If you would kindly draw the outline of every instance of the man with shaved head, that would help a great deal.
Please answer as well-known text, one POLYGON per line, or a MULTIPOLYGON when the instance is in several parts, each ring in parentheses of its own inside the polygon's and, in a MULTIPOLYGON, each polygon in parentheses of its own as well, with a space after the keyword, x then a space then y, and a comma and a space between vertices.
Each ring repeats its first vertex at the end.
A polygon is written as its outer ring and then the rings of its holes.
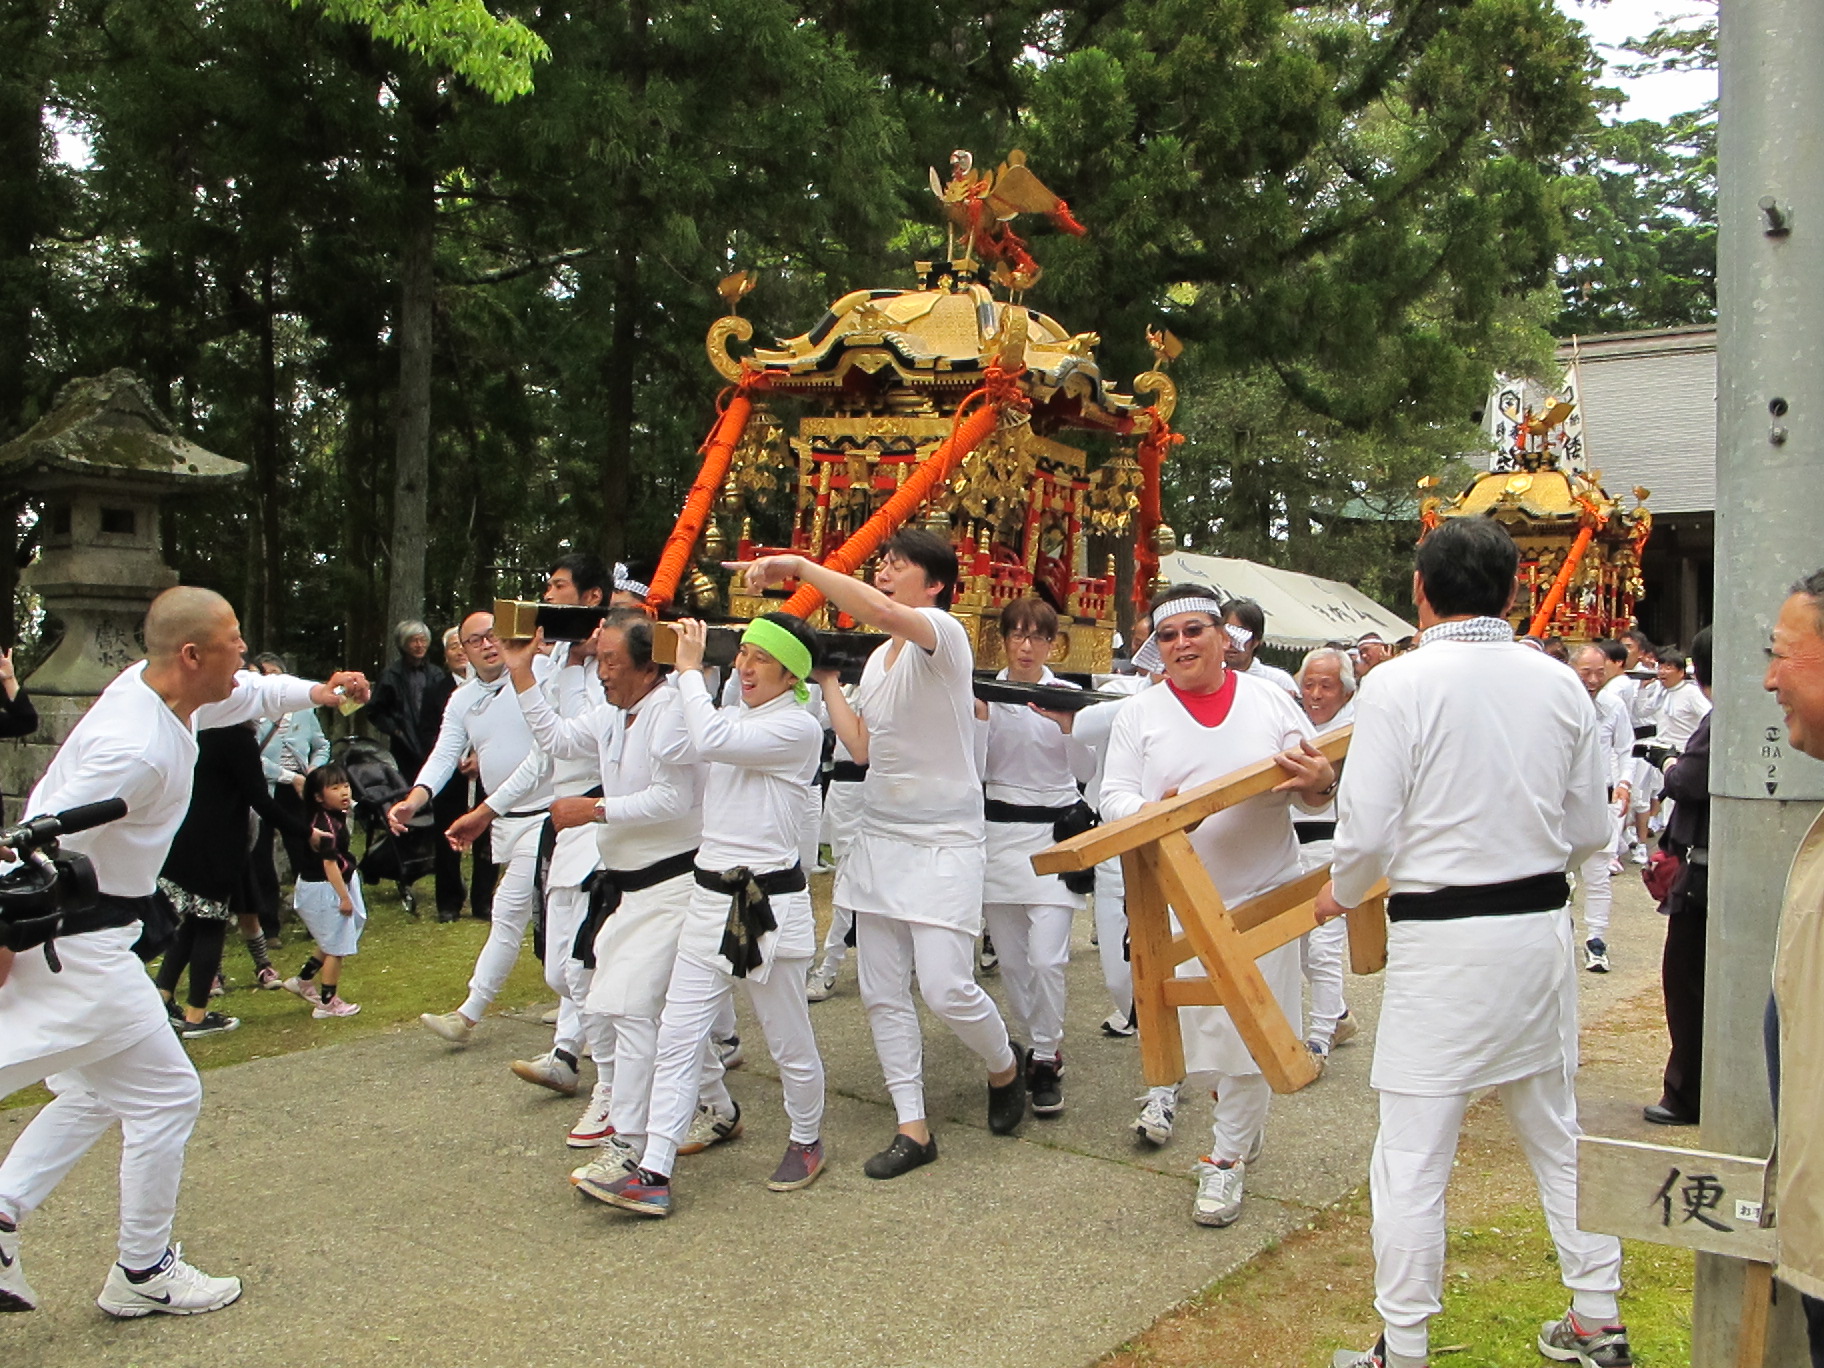
POLYGON ((111 798, 124 799, 128 813, 117 821, 64 838, 63 847, 92 861, 100 894, 98 906, 42 952, 0 950, 0 1098, 42 1079, 56 1096, 20 1135, 0 1168, 0 1311, 30 1311, 37 1300, 18 1263, 18 1226, 116 1120, 122 1129, 119 1254, 97 1303, 119 1318, 209 1312, 228 1305, 241 1294, 239 1279, 209 1277, 179 1258, 171 1236, 186 1144, 200 1107, 201 1084, 140 961, 158 952, 141 931, 162 922, 153 902, 157 876, 190 803, 198 731, 367 696, 367 684, 359 673, 337 674, 324 684, 240 670, 245 647, 233 609, 221 595, 179 586, 155 599, 143 624, 148 657, 121 673, 74 728, 23 809, 29 818, 111 798))

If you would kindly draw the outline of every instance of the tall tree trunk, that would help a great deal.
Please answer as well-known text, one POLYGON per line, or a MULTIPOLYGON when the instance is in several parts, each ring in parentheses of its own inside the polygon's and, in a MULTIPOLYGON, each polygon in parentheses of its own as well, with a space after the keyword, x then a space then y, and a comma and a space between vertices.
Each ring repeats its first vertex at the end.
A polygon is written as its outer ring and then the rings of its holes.
MULTIPOLYGON (((0 76, 0 233, 0 443, 11 439, 26 427, 33 316, 38 293, 47 278, 34 260, 35 243, 46 227, 43 108, 46 89, 44 51, 52 12, 48 0, 26 0, 8 5, 0 25, 0 40, 8 44, 7 72, 0 76)), ((0 645, 11 646, 16 635, 15 599, 22 548, 18 529, 23 500, 11 497, 0 501, 0 645)))
POLYGON ((625 243, 617 251, 612 274, 612 316, 609 346, 603 364, 602 381, 607 423, 599 484, 600 524, 597 530, 600 554, 609 562, 621 558, 626 548, 635 396, 635 377, 638 342, 639 277, 637 249, 625 243))
POLYGON ((256 643, 266 650, 277 650, 283 635, 280 594, 283 554, 279 514, 281 473, 284 462, 282 418, 280 404, 275 341, 274 264, 269 256, 262 268, 260 324, 261 374, 259 434, 255 446, 255 460, 259 526, 258 631, 256 643))
POLYGON ((404 233, 402 239, 400 298, 395 327, 399 364, 395 409, 395 462, 387 624, 422 616, 424 609, 425 564, 428 544, 428 504, 434 292, 435 180, 427 156, 411 156, 402 168, 404 233))

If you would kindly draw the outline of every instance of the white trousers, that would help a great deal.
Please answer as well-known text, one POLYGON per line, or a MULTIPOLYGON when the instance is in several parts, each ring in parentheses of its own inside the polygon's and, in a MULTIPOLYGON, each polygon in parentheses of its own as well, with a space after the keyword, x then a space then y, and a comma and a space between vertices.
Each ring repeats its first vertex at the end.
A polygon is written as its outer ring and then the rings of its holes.
POLYGON ((685 1140, 698 1100, 699 1059, 709 1042, 714 1019, 724 1003, 731 1004, 736 983, 744 987, 780 1073, 791 1140, 806 1145, 819 1139, 824 1105, 824 1073, 804 991, 809 958, 777 960, 763 984, 739 978, 687 956, 680 956, 674 967, 660 1024, 642 1166, 656 1173, 672 1174, 679 1145, 685 1140))
POLYGON ((598 1082, 612 1082, 615 1049, 614 1030, 610 1017, 586 1010, 585 1004, 593 970, 571 956, 574 940, 588 913, 588 893, 579 887, 558 887, 546 891, 545 982, 559 997, 559 1018, 553 1046, 579 1056, 585 1048, 597 1067, 598 1082))
POLYGON ((492 919, 488 936, 478 957, 469 985, 469 994, 458 1011, 470 1021, 480 1021, 508 978, 517 960, 538 899, 535 883, 537 841, 524 837, 516 842, 514 852, 497 882, 492 903, 492 919))
POLYGON ((1338 917, 1315 928, 1301 939, 1301 957, 1304 976, 1309 988, 1309 1012, 1305 1040, 1317 1039, 1328 1045, 1333 1041, 1338 1021, 1348 1012, 1344 996, 1345 963, 1348 943, 1346 919, 1338 917))
POLYGON ((1094 872, 1093 914, 1103 978, 1115 1013, 1131 1019, 1133 1010, 1133 992, 1131 966, 1127 958, 1126 945, 1127 926, 1123 872, 1118 859, 1099 863, 1094 872))
POLYGON ((832 976, 839 972, 847 953, 847 939, 854 922, 854 911, 836 904, 832 909, 831 923, 825 937, 820 967, 823 973, 832 976))
POLYGON ((1212 1142, 1210 1158, 1230 1162, 1245 1161, 1253 1152, 1264 1132, 1272 1094, 1270 1085, 1263 1074, 1252 1073, 1243 1075, 1206 1075, 1212 1089, 1212 1142))
MULTIPOLYGON (((42 1080, 56 1096, 19 1135, 0 1167, 0 1211, 17 1223, 36 1209, 113 1122, 121 1124, 119 1260, 128 1269, 144 1269, 160 1262, 170 1244, 186 1146, 200 1110, 202 1091, 199 1076, 174 1032, 162 1027, 123 1051, 42 1080)), ((38 1080, 29 1063, 0 1072, 0 1097, 38 1080)))
POLYGON ((859 987, 887 1085, 901 1125, 926 1119, 922 1066, 922 1038, 911 987, 915 972, 923 1001, 994 1074, 1017 1064, 998 1008, 974 979, 975 937, 962 930, 857 911, 857 958, 859 987))
POLYGON ((1605 938, 1610 924, 1613 899, 1610 868, 1610 853, 1606 848, 1589 857, 1579 869, 1578 874, 1582 892, 1585 939, 1605 938))
POLYGON ((985 903, 983 909, 987 930, 993 938, 1013 1015, 1026 1026, 1033 1054, 1039 1059, 1054 1062, 1059 1058, 1064 1030, 1071 928, 1075 909, 1068 905, 985 903))
MULTIPOLYGON (((1428 1352, 1428 1320, 1440 1311, 1446 1249, 1445 1194, 1458 1144, 1461 1124, 1472 1094, 1432 1097, 1381 1091, 1380 1122, 1371 1160, 1372 1239, 1376 1263, 1376 1309, 1384 1322, 1387 1349, 1422 1360, 1428 1352)), ((1576 1227, 1577 1181, 1575 1141, 1580 1133, 1572 1078, 1562 1069, 1552 1069, 1497 1088, 1510 1124, 1532 1168, 1558 1256, 1562 1280, 1581 1319, 1607 1325, 1618 1318, 1621 1246, 1615 1237, 1585 1233, 1576 1227)))

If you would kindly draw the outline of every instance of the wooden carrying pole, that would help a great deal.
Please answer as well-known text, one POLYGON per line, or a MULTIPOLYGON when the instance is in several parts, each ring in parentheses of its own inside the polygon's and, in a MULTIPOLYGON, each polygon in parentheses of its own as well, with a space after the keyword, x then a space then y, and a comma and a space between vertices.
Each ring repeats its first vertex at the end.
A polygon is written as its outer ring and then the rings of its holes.
MULTIPOLYGON (((997 428, 1001 410, 995 403, 984 403, 961 420, 933 453, 918 466, 893 495, 840 546, 820 563, 846 576, 860 567, 952 473, 958 464, 997 428)), ((785 601, 782 611, 806 618, 824 601, 823 593, 805 582, 785 601)))
MULTIPOLYGON (((1274 1090, 1293 1092, 1317 1078, 1317 1065, 1272 994, 1256 962, 1259 957, 1293 941, 1315 927, 1314 902, 1330 877, 1326 865, 1230 909, 1225 905, 1186 832, 1207 817, 1269 792, 1286 778, 1285 772, 1269 759, 1159 802, 1128 818, 1102 825, 1032 856, 1033 869, 1042 875, 1086 870, 1117 856, 1123 863, 1136 1013, 1144 1075, 1151 1086, 1176 1084, 1185 1074, 1179 1007, 1223 1006, 1274 1090), (1177 977, 1177 966, 1194 959, 1206 970, 1202 977, 1177 977), (1173 932, 1173 913, 1183 934, 1173 932)), ((1386 963, 1385 883, 1347 917, 1352 968, 1358 974, 1378 972, 1386 963)), ((1334 764, 1346 757, 1353 727, 1342 727, 1315 743, 1334 764)))

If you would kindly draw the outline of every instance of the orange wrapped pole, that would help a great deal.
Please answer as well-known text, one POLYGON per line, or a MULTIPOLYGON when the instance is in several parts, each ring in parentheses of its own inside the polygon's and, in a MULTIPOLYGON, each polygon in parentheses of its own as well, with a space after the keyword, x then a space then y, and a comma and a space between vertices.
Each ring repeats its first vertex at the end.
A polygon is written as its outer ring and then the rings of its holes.
POLYGON ((1581 559, 1593 539, 1595 527, 1586 525, 1579 533, 1561 569, 1528 629, 1528 635, 1542 637, 1552 617, 1566 594, 1572 577, 1581 559))
MULTIPOLYGON (((843 575, 852 574, 949 477, 959 463, 997 428, 1000 418, 1000 404, 990 400, 960 419, 944 442, 912 472, 884 505, 821 563, 843 575)), ((803 582, 782 607, 784 611, 804 618, 815 611, 825 598, 814 586, 803 582)))
POLYGON ((688 494, 682 511, 663 549, 648 592, 647 605, 655 613, 671 601, 680 583, 692 551, 703 530, 710 509, 721 488, 735 448, 744 432, 754 406, 748 396, 749 382, 744 381, 737 388, 702 449, 704 460, 688 494))

